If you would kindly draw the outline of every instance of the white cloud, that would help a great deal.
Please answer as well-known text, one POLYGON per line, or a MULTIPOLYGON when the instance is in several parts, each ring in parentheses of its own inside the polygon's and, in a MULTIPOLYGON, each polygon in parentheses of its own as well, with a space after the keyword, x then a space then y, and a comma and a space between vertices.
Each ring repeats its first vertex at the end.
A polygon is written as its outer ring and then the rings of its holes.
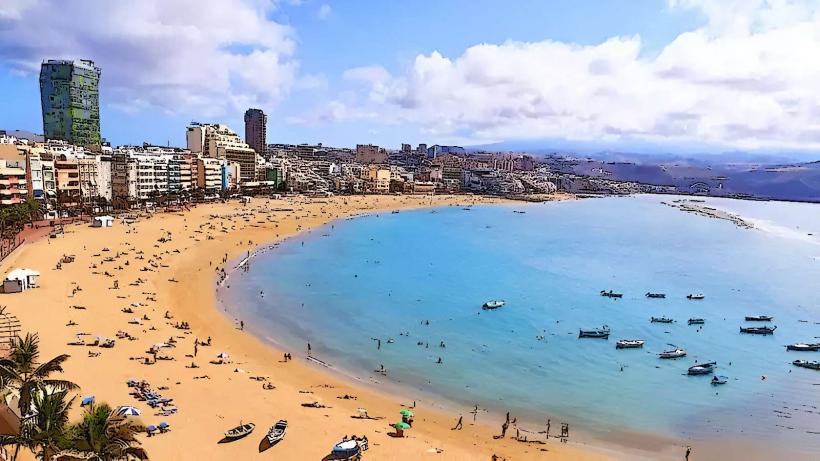
POLYGON ((14 71, 38 72, 41 60, 54 58, 93 59, 102 69, 103 103, 126 110, 164 110, 174 113, 214 117, 242 110, 249 106, 269 106, 277 103, 289 90, 294 82, 298 64, 294 59, 295 44, 292 29, 267 18, 277 5, 273 0, 144 0, 133 2, 98 0, 54 0, 4 1, 0 8, 0 60, 14 71))
POLYGON ((709 0, 671 0, 672 8, 699 8, 708 20, 703 27, 679 35, 656 55, 643 56, 640 36, 614 37, 597 45, 583 46, 547 40, 533 43, 513 42, 475 45, 453 59, 436 52, 417 56, 407 71, 393 76, 380 65, 351 69, 343 77, 360 85, 364 93, 356 103, 348 103, 347 111, 336 111, 331 121, 349 114, 377 114, 376 120, 419 124, 427 133, 443 138, 464 137, 477 141, 544 138, 595 140, 642 139, 661 142, 694 142, 742 148, 820 148, 820 39, 820 19, 817 1, 709 0))
POLYGON ((327 19, 330 15, 332 11, 331 7, 329 4, 325 3, 320 6, 317 12, 317 17, 322 20, 327 19))

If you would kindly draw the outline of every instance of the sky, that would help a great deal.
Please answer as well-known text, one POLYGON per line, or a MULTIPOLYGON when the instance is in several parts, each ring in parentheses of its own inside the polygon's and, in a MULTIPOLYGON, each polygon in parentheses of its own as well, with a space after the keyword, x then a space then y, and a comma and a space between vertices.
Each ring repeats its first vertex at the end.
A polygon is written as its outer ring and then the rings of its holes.
POLYGON ((100 86, 102 135, 114 144, 185 144, 185 128, 190 121, 225 123, 243 134, 243 112, 250 107, 262 108, 268 115, 268 143, 321 143, 338 146, 372 143, 395 149, 403 142, 469 145, 588 146, 609 150, 798 152, 816 158, 820 143, 820 0, 581 0, 572 2, 539 0, 140 0, 0 0, 0 128, 42 132, 38 76, 40 63, 46 59, 92 59, 103 69, 100 86))

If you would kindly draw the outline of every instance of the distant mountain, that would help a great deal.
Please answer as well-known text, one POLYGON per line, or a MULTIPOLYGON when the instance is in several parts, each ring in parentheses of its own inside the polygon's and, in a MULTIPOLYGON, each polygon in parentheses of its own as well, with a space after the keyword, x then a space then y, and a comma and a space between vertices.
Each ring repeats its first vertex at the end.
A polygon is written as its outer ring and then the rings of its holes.
POLYGON ((0 130, 1 131, 5 131, 7 135, 15 137, 19 139, 25 139, 36 142, 44 142, 44 136, 33 133, 28 131, 20 130, 0 130))

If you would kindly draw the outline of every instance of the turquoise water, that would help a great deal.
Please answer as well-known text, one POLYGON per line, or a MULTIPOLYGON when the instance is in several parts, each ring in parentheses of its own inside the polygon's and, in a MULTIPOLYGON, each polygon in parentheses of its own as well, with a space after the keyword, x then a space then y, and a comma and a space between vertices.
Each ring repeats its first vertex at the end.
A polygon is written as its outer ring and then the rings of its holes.
MULTIPOLYGON (((694 440, 728 434, 776 443, 797 443, 820 450, 820 424, 820 372, 792 367, 795 358, 820 360, 820 353, 785 352, 784 344, 820 339, 820 252, 820 244, 770 231, 739 229, 729 222, 696 216, 659 204, 664 198, 645 196, 543 204, 481 206, 468 211, 455 207, 382 214, 337 222, 289 240, 253 259, 249 271, 234 273, 226 302, 253 333, 302 352, 310 341, 315 356, 354 376, 400 384, 408 395, 433 395, 466 410, 475 403, 495 411, 510 411, 527 421, 543 421, 548 417, 594 432, 638 431, 694 440), (771 314, 778 328, 773 336, 740 335, 744 315, 771 314), (731 382, 716 389, 709 384, 710 377, 685 377, 687 367, 698 361, 717 361, 719 374, 728 376, 731 382), (578 339, 578 331, 605 324, 613 330, 609 340, 578 339), (677 360, 659 360, 656 355, 670 344, 688 349, 688 357, 677 360), (644 350, 615 350, 616 339, 646 339, 644 350), (483 312, 480 305, 488 299, 505 299, 504 309, 483 312), (649 323, 649 317, 666 315, 678 320, 670 325, 649 323), (605 288, 625 293, 623 299, 612 300, 598 295, 605 288), (707 319, 702 329, 685 324, 690 316, 707 319), (646 291, 666 292, 667 299, 645 299, 646 291), (704 301, 687 301, 686 294, 704 292, 704 301), (372 371, 382 363, 389 372, 385 379, 372 371)), ((726 202, 761 219, 784 220, 782 208, 771 204, 726 202)), ((800 204, 794 214, 801 229, 820 228, 820 205, 800 204)))

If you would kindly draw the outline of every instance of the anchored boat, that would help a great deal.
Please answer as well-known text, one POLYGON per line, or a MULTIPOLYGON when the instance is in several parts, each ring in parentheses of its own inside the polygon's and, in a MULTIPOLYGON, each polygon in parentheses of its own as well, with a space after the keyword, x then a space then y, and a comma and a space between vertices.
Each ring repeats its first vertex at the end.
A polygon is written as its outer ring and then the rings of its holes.
POLYGON ((792 364, 799 367, 811 369, 816 370, 820 370, 820 362, 814 361, 798 360, 794 360, 792 364))
POLYGON ((706 297, 703 294, 699 293, 697 294, 690 294, 686 296, 687 299, 692 300, 702 300, 706 297))
POLYGON ((717 376, 717 375, 712 378, 711 383, 713 385, 722 385, 727 383, 728 381, 728 377, 724 376, 717 376))
POLYGON ((790 351, 810 351, 815 352, 820 350, 820 343, 794 343, 796 344, 786 345, 786 349, 790 351))
POLYGON ((716 362, 709 362, 707 363, 703 363, 694 365, 688 368, 688 375, 700 375, 713 373, 716 362))
POLYGON ((673 319, 665 317, 651 317, 651 322, 654 323, 673 323, 674 321, 673 319))
POLYGON ((673 359, 683 357, 687 355, 686 349, 676 348, 675 349, 664 351, 659 354, 659 358, 664 359, 673 359))
POLYGON ((610 332, 610 328, 606 325, 598 329, 590 330, 579 330, 579 338, 585 338, 583 337, 592 338, 597 338, 608 339, 610 332))
POLYGON ((763 321, 767 322, 772 320, 774 318, 770 316, 761 315, 757 315, 759 316, 746 316, 745 319, 747 321, 763 321))
POLYGON ((487 310, 492 310, 497 309, 504 306, 506 304, 504 300, 491 300, 486 302, 482 305, 482 309, 487 310))
POLYGON ((748 334, 769 335, 773 334, 777 327, 775 326, 771 327, 765 326, 763 327, 740 327, 740 332, 748 334))
POLYGON ((616 346, 617 349, 632 348, 642 348, 645 342, 644 340, 632 340, 625 339, 617 341, 616 346))
POLYGON ((688 325, 700 325, 705 324, 705 320, 702 318, 690 318, 688 321, 688 325))
POLYGON ((661 298, 666 298, 666 295, 663 293, 657 293, 647 292, 645 295, 645 297, 650 298, 656 298, 654 299, 661 298))
POLYGON ((601 296, 612 298, 622 298, 624 294, 620 293, 617 293, 611 290, 607 291, 603 290, 600 293, 601 296))

